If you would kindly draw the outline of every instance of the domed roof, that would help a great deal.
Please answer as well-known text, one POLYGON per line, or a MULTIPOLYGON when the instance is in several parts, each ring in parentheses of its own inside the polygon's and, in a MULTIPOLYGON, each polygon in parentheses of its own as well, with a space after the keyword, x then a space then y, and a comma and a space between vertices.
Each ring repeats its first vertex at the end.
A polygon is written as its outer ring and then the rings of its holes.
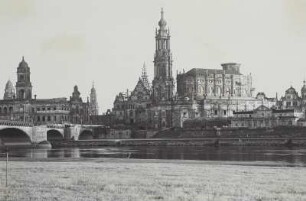
POLYGON ((7 100, 14 99, 15 95, 15 89, 11 81, 9 80, 8 80, 5 87, 4 100, 7 100))
POLYGON ((162 8, 161 11, 161 18, 158 24, 160 24, 158 25, 162 28, 166 27, 167 23, 164 19, 164 13, 162 8))
POLYGON ((9 79, 6 84, 5 88, 6 92, 7 90, 11 91, 15 89, 14 88, 13 84, 9 79))
POLYGON ((18 68, 29 68, 28 64, 24 59, 24 57, 22 57, 22 60, 19 64, 18 68))

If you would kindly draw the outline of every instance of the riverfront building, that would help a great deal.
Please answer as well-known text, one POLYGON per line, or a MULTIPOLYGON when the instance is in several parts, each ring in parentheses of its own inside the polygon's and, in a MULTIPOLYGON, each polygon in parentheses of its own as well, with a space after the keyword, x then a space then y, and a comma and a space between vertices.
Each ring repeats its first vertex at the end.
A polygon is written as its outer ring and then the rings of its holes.
POLYGON ((298 125, 298 121, 302 116, 303 118, 303 113, 297 111, 293 109, 271 109, 267 107, 263 106, 261 106, 252 111, 248 111, 234 112, 234 116, 231 120, 231 127, 250 128, 271 128, 281 126, 296 126, 298 125))
POLYGON ((68 101, 65 97, 61 98, 41 99, 37 99, 35 95, 32 94, 32 85, 30 77, 30 67, 23 57, 22 60, 19 64, 17 70, 17 75, 16 90, 15 88, 10 80, 6 83, 3 100, 0 100, 0 120, 21 121, 37 125, 44 124, 49 124, 51 123, 56 124, 67 123, 80 124, 89 122, 91 112, 92 113, 97 114, 97 105, 95 96, 96 96, 94 87, 92 88, 91 101, 84 102, 80 96, 80 93, 75 85, 72 95, 68 101))
POLYGON ((180 73, 176 76, 177 84, 177 92, 174 91, 175 86, 172 71, 173 63, 170 42, 170 32, 167 26, 163 11, 161 11, 161 18, 157 25, 160 27, 156 29, 155 38, 154 69, 154 76, 151 87, 144 67, 143 72, 137 83, 135 88, 132 92, 120 93, 116 96, 114 103, 113 112, 115 120, 122 123, 137 126, 142 129, 146 128, 163 129, 173 127, 182 127, 185 120, 200 118, 226 118, 234 116, 234 112, 252 110, 262 105, 269 107, 275 106, 277 102, 276 98, 267 98, 264 93, 258 93, 255 97, 254 92, 255 90, 252 85, 252 74, 245 75, 240 72, 241 65, 237 63, 227 63, 221 64, 222 69, 210 69, 194 68, 186 72, 180 73))

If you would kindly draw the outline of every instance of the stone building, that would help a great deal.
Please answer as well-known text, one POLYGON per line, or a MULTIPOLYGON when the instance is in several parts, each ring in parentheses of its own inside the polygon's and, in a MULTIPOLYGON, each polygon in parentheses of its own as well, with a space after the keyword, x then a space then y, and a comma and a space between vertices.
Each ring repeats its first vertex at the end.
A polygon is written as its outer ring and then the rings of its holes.
POLYGON ((139 125, 146 127, 146 122, 147 123, 150 110, 149 109, 152 103, 151 96, 151 92, 146 71, 145 66, 143 66, 142 74, 137 83, 133 91, 131 92, 127 91, 126 93, 119 93, 116 97, 114 102, 114 106, 112 111, 115 117, 115 121, 118 123, 133 124, 137 123, 139 125))
POLYGON ((271 109, 267 107, 263 106, 260 106, 254 110, 250 111, 248 111, 234 112, 234 116, 231 120, 231 127, 248 128, 271 128, 281 126, 296 126, 298 125, 298 121, 303 115, 302 113, 298 112, 293 109, 271 109))
POLYGON ((17 69, 17 74, 16 91, 11 81, 9 81, 6 83, 4 95, 2 100, 0 100, 0 120, 20 121, 34 123, 35 125, 46 124, 75 123, 84 123, 89 122, 89 102, 83 102, 80 96, 77 86, 74 87, 74 91, 72 96, 69 101, 65 98, 37 99, 36 95, 32 98, 32 86, 30 76, 30 68, 27 63, 23 57, 17 69))
POLYGON ((276 104, 276 98, 267 98, 263 93, 259 93, 258 96, 254 97, 254 89, 252 85, 252 78, 251 74, 245 75, 240 72, 240 64, 234 63, 226 63, 221 65, 223 69, 207 69, 195 68, 185 73, 181 73, 177 75, 177 92, 174 96, 174 79, 172 73, 172 68, 173 64, 170 43, 170 34, 162 9, 161 14, 161 18, 158 24, 159 28, 156 29, 155 38, 154 71, 154 77, 152 83, 152 87, 148 87, 143 78, 140 78, 133 92, 119 93, 116 97, 114 102, 113 113, 115 119, 119 122, 144 128, 163 129, 173 127, 182 127, 185 120, 190 119, 194 119, 203 117, 212 118, 229 117, 233 116, 233 112, 250 110, 256 108, 260 105, 271 107, 276 104))
POLYGON ((292 86, 288 89, 285 91, 285 95, 284 96, 280 98, 279 105, 280 108, 285 109, 293 109, 297 110, 302 111, 305 105, 306 98, 305 87, 305 81, 301 91, 302 97, 300 97, 298 93, 292 86))

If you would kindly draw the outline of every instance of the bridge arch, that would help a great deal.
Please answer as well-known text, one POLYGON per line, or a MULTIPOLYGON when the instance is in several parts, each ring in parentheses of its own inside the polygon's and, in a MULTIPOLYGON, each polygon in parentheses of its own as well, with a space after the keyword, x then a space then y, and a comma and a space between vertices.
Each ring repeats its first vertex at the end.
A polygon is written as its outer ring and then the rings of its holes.
POLYGON ((91 130, 85 129, 87 130, 82 130, 79 135, 78 140, 89 140, 94 138, 93 133, 93 131, 91 130))
POLYGON ((24 131, 20 129, 16 128, 5 128, 0 130, 0 137, 2 144, 7 145, 16 145, 27 144, 31 144, 31 137, 24 131))
POLYGON ((52 130, 48 130, 47 133, 47 141, 52 142, 50 141, 54 141, 63 140, 64 138, 63 134, 59 131, 55 129, 50 129, 52 130))

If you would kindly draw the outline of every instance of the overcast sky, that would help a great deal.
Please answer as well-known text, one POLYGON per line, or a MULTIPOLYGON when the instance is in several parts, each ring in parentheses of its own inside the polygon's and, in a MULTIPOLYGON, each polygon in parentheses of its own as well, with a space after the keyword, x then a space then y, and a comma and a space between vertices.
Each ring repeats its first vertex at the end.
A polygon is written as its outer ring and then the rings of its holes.
POLYGON ((172 0, 153 0, 149 1, 139 0, 114 0, 110 1, 98 0, 0 0, 0 82, 1 96, 3 96, 5 84, 8 79, 16 83, 16 69, 23 55, 31 68, 31 79, 33 87, 33 94, 37 94, 37 98, 70 97, 74 86, 77 84, 84 100, 88 97, 93 80, 96 87, 100 112, 104 112, 112 106, 116 94, 127 89, 133 90, 141 73, 142 64, 146 63, 150 81, 153 77, 153 60, 155 44, 155 29, 160 18, 160 8, 164 8, 166 20, 171 31, 171 47, 173 55, 173 75, 176 76, 176 71, 189 70, 193 68, 221 68, 220 63, 231 62, 242 63, 241 70, 243 74, 252 73, 256 92, 263 91, 269 96, 275 96, 276 92, 283 96, 285 90, 292 85, 300 92, 303 82, 306 77, 306 0, 217 0, 190 0, 186 1, 172 0))

